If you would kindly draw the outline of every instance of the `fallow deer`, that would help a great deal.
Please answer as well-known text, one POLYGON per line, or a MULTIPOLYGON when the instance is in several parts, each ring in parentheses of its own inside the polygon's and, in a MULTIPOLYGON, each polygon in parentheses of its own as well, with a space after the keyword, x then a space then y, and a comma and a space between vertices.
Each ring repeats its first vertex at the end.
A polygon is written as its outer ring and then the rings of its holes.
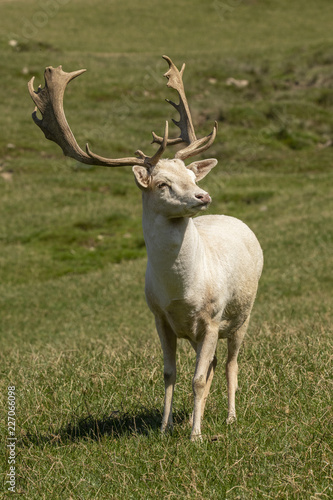
POLYGON ((49 67, 45 69, 45 87, 34 91, 33 85, 34 77, 28 84, 30 94, 36 106, 32 119, 42 130, 47 138, 57 143, 65 155, 84 163, 111 167, 131 165, 137 185, 142 192, 143 216, 143 230, 148 256, 145 292, 148 305, 155 317, 156 326, 163 350, 164 368, 165 396, 161 430, 165 431, 173 426, 172 405, 176 374, 176 351, 177 339, 182 338, 189 340, 196 352, 196 365, 193 381, 194 405, 191 440, 201 439, 201 421, 216 365, 216 347, 219 338, 226 338, 228 350, 226 366, 228 393, 228 409, 227 424, 236 419, 235 394, 237 388, 238 352, 247 329, 263 265, 263 256, 261 248, 253 232, 240 220, 226 215, 209 215, 193 218, 197 214, 205 210, 212 201, 208 193, 196 185, 217 163, 216 158, 196 161, 186 166, 184 160, 207 150, 213 143, 217 130, 217 122, 210 134, 200 139, 196 137, 183 85, 184 64, 180 72, 168 56, 163 56, 170 66, 165 75, 168 80, 167 86, 177 90, 180 100, 178 104, 167 100, 179 112, 180 120, 174 122, 181 130, 178 138, 168 139, 168 121, 165 127, 164 138, 153 133, 153 142, 160 144, 157 152, 151 157, 138 150, 135 157, 116 159, 105 158, 93 153, 87 145, 84 152, 78 145, 67 122, 63 108, 63 96, 67 84, 86 70, 81 70, 69 73, 63 72, 61 65, 57 68, 49 67), (162 159, 166 146, 185 143, 184 147, 176 152, 174 159, 162 159), (37 107, 42 115, 42 119, 37 118, 37 107))

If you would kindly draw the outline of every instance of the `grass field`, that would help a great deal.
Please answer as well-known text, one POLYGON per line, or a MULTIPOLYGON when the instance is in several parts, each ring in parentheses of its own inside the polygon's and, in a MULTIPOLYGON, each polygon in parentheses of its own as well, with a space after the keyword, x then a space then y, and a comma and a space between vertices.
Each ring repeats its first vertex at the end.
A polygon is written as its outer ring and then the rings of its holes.
POLYGON ((333 47, 331 0, 306 1, 238 0, 139 2, 59 0, 0 0, 0 116, 0 246, 1 281, 0 288, 0 366, 1 498, 54 499, 245 499, 333 499, 332 466, 332 379, 333 47), (141 199, 129 168, 114 170, 84 166, 64 157, 56 144, 49 142, 31 120, 32 104, 25 84, 36 75, 35 88, 42 83, 45 66, 62 64, 65 72, 87 67, 87 72, 68 86, 65 98, 66 114, 81 147, 88 141, 94 151, 109 157, 131 156, 138 147, 150 154, 150 131, 162 132, 164 121, 176 115, 163 99, 174 98, 162 76, 168 67, 161 57, 165 52, 179 66, 186 61, 185 84, 198 136, 208 133, 214 120, 219 120, 219 136, 208 154, 220 163, 201 184, 214 198, 209 213, 223 213, 241 218, 255 231, 264 250, 265 266, 249 329, 239 360, 238 422, 226 427, 225 342, 219 342, 218 365, 203 423, 204 443, 190 443, 188 419, 192 409, 192 379, 195 361, 189 345, 180 342, 174 410, 176 423, 173 435, 159 435, 164 392, 162 355, 153 320, 144 299, 145 248, 141 228, 141 199), (15 437, 15 493, 8 491, 9 459, 8 390, 15 385, 16 418, 15 437), (249 82, 243 89, 225 84, 229 77, 249 82))

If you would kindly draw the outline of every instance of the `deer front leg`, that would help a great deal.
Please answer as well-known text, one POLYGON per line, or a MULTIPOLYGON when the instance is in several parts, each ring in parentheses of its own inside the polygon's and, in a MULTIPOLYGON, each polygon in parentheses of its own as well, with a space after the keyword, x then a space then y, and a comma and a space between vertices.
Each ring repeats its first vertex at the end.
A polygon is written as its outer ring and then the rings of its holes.
POLYGON ((156 325, 160 340, 163 352, 164 366, 164 375, 165 391, 164 408, 161 427, 162 432, 173 429, 172 406, 174 389, 176 378, 176 359, 177 337, 167 323, 163 318, 156 317, 156 325))
MULTIPOLYGON (((202 401, 201 414, 201 419, 203 419, 206 402, 209 394, 210 389, 214 375, 217 364, 217 358, 215 353, 213 360, 210 365, 208 369, 206 384, 202 401)), ((197 346, 194 342, 190 341, 192 346, 195 351, 196 353, 197 351, 197 346)), ((192 412, 189 422, 192 427, 193 424, 193 414, 192 412)))
POLYGON ((228 425, 236 421, 235 394, 238 387, 238 363, 237 361, 239 350, 248 327, 249 321, 249 317, 242 326, 236 331, 232 337, 228 338, 228 353, 226 367, 226 373, 228 393, 228 414, 226 422, 228 425))
POLYGON ((213 376, 216 363, 215 360, 215 354, 218 337, 218 331, 215 332, 207 332, 207 333, 203 341, 197 344, 197 359, 195 372, 193 380, 194 405, 193 418, 193 424, 191 434, 191 441, 201 440, 201 421, 206 401, 213 376))

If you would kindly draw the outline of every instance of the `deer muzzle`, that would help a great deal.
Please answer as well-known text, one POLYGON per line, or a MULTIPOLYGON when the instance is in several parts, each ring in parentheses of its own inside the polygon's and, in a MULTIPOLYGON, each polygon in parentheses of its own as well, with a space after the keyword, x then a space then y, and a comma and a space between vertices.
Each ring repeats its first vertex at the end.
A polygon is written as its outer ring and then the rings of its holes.
POLYGON ((210 204, 212 200, 210 196, 207 192, 201 192, 196 194, 195 193, 195 197, 200 201, 200 204, 205 205, 206 205, 210 204))

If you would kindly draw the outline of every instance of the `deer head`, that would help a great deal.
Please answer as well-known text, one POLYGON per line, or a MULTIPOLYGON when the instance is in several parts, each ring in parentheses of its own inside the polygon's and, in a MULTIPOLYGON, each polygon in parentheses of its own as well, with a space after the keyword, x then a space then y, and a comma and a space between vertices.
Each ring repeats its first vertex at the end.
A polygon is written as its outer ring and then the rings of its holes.
POLYGON ((121 166, 133 166, 133 171, 137 185, 144 193, 149 194, 154 200, 154 204, 159 201, 161 210, 168 205, 174 206, 174 213, 182 214, 191 215, 201 209, 207 207, 211 200, 208 194, 196 186, 195 182, 203 178, 218 162, 214 159, 197 161, 185 167, 184 159, 200 154, 211 146, 215 139, 217 131, 217 122, 215 122, 213 130, 210 134, 200 139, 196 138, 191 116, 184 89, 182 77, 185 69, 184 63, 180 72, 168 56, 162 56, 169 63, 169 69, 164 75, 168 80, 167 86, 177 90, 180 100, 178 104, 166 99, 179 113, 179 121, 172 120, 180 129, 180 137, 168 139, 168 121, 165 125, 164 137, 160 137, 153 132, 153 143, 159 144, 159 148, 153 156, 147 156, 141 150, 137 150, 134 157, 115 159, 106 158, 92 152, 87 143, 85 152, 80 148, 67 122, 63 107, 63 98, 66 87, 69 82, 86 71, 85 69, 67 73, 62 70, 62 66, 55 68, 47 67, 44 74, 45 82, 44 88, 39 87, 36 92, 33 87, 34 77, 28 83, 29 93, 36 106, 32 116, 35 123, 41 128, 46 138, 55 142, 60 146, 64 154, 86 164, 114 167, 121 166), (173 160, 162 160, 162 156, 167 146, 185 143, 185 147, 177 151, 173 160), (41 112, 42 119, 37 118, 37 109, 41 112))

